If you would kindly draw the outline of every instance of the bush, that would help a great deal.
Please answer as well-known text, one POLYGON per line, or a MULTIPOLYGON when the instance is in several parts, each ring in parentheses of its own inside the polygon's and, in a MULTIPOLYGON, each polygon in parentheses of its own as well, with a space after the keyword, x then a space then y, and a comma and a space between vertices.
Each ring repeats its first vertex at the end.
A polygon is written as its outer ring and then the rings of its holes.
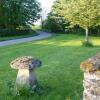
POLYGON ((82 41, 82 45, 86 47, 93 47, 93 46, 92 42, 88 41, 82 41))
POLYGON ((62 17, 55 13, 51 12, 48 14, 48 16, 46 20, 42 22, 42 28, 48 30, 52 32, 65 32, 65 31, 70 29, 66 26, 69 26, 69 22, 66 22, 63 17, 62 17))
POLYGON ((34 30, 27 29, 21 30, 15 29, 17 30, 13 29, 0 29, 0 37, 4 37, 13 36, 17 36, 21 35, 28 34, 34 30))
POLYGON ((94 27, 90 29, 90 33, 97 36, 98 34, 100 37, 100 25, 95 27, 94 27))

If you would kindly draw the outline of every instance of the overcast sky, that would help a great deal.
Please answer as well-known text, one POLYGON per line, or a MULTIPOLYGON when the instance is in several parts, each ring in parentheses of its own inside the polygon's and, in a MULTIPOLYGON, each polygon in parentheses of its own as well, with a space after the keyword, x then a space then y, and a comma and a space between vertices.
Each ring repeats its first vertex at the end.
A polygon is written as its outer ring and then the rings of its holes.
MULTIPOLYGON (((45 19, 47 15, 47 13, 49 13, 53 4, 53 2, 56 0, 37 0, 41 3, 42 11, 42 15, 43 19, 45 19)), ((39 24, 41 22, 39 21, 35 24, 39 24)))
POLYGON ((37 0, 40 2, 43 9, 45 8, 49 11, 50 10, 52 5, 55 0, 37 0))

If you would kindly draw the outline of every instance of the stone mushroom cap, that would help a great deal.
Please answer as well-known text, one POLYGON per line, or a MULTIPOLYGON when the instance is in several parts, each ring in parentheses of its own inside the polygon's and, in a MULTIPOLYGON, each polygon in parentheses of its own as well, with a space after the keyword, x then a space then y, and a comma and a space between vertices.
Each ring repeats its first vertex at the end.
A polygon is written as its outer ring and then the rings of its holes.
POLYGON ((81 63, 80 68, 85 72, 90 72, 99 71, 100 73, 100 54, 95 55, 97 56, 92 57, 85 61, 81 63))
POLYGON ((34 69, 36 67, 40 67, 41 65, 41 61, 32 57, 33 56, 22 56, 24 57, 19 57, 11 62, 10 64, 11 68, 18 69, 34 69))

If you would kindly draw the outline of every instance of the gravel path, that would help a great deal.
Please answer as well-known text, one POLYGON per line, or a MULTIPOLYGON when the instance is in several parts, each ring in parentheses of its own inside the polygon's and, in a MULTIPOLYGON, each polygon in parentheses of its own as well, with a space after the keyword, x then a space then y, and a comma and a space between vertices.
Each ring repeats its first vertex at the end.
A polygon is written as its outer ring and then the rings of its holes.
POLYGON ((32 37, 24 38, 11 40, 3 41, 0 42, 0 46, 5 46, 9 45, 22 43, 26 42, 30 42, 30 41, 43 39, 47 38, 51 36, 52 36, 52 34, 47 32, 40 31, 36 31, 39 35, 32 37))

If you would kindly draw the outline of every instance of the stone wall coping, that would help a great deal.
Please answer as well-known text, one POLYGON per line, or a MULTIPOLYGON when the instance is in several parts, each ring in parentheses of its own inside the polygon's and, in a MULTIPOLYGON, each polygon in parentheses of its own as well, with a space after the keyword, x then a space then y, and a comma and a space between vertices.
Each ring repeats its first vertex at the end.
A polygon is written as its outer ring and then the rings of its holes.
POLYGON ((97 72, 95 71, 100 72, 100 53, 88 59, 81 63, 80 67, 82 71, 87 72, 97 72))

